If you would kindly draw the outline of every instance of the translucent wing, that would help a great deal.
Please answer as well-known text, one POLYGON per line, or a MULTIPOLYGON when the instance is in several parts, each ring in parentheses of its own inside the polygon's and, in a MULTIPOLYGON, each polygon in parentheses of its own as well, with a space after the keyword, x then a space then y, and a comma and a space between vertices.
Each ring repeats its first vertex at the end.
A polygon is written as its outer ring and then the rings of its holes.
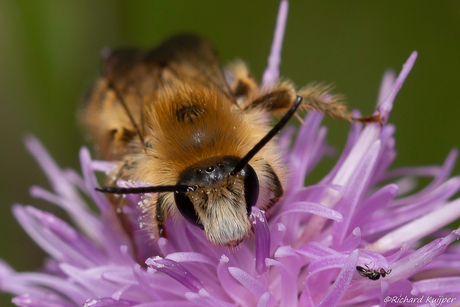
POLYGON ((211 87, 220 91, 230 98, 229 101, 234 101, 225 79, 217 53, 212 45, 205 40, 195 35, 177 35, 165 41, 153 50, 144 50, 129 48, 123 48, 112 50, 105 50, 103 54, 104 62, 102 70, 102 76, 96 83, 89 95, 81 113, 81 118, 89 133, 99 150, 103 158, 111 160, 119 159, 127 154, 138 152, 142 149, 141 139, 139 135, 144 133, 143 120, 146 104, 155 104, 155 95, 160 88, 171 85, 178 86, 192 81, 206 87, 211 87))
POLYGON ((133 91, 136 87, 142 96, 142 91, 149 91, 154 90, 163 85, 165 72, 171 73, 185 82, 190 79, 203 84, 219 88, 230 96, 230 92, 225 80, 221 64, 216 51, 212 45, 205 40, 195 35, 179 35, 170 38, 162 43, 156 48, 148 51, 133 49, 120 49, 108 52, 103 71, 104 76, 112 80, 122 93, 126 91, 133 91))

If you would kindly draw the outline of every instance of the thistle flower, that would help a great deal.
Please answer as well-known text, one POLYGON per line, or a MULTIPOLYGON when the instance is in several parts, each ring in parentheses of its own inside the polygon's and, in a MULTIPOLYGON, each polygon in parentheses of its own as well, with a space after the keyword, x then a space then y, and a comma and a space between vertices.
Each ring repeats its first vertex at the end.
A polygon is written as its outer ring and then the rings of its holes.
MULTIPOLYGON (((46 174, 52 186, 52 192, 36 187, 31 188, 32 195, 50 202, 65 210, 73 222, 73 226, 51 214, 29 206, 13 205, 13 214, 24 229, 49 256, 42 271, 19 273, 0 260, 0 290, 15 295, 12 301, 18 306, 40 307, 101 306, 287 306, 363 306, 392 304, 407 305, 450 305, 460 298, 460 245, 449 246, 460 237, 460 228, 451 232, 441 228, 460 217, 460 199, 449 200, 460 188, 460 177, 449 178, 457 155, 456 149, 450 153, 442 166, 407 167, 389 170, 395 155, 394 126, 387 123, 395 97, 412 67, 417 55, 415 51, 409 58, 398 77, 391 70, 385 73, 380 91, 377 108, 384 120, 383 124, 371 123, 364 127, 356 122, 352 124, 346 145, 335 167, 316 185, 304 187, 304 179, 331 148, 326 143, 327 127, 320 126, 322 115, 314 112, 308 115, 298 133, 291 150, 289 143, 294 129, 285 129, 278 141, 286 163, 290 168, 287 191, 281 202, 268 214, 254 207, 250 217, 253 223, 254 236, 246 240, 235 250, 215 246, 208 242, 202 231, 186 222, 166 222, 169 238, 160 238, 156 243, 147 237, 137 219, 142 213, 143 198, 139 195, 126 195, 131 205, 123 212, 131 218, 135 233, 134 240, 140 258, 147 259, 143 268, 133 257, 130 243, 118 223, 116 215, 106 197, 94 190, 97 185, 95 171, 107 172, 114 166, 111 162, 92 160, 86 147, 80 151, 82 176, 72 170, 61 170, 39 142, 33 137, 26 138, 26 145, 46 174), (414 177, 434 177, 429 185, 414 193, 414 177), (92 212, 86 202, 88 198, 97 205, 98 213, 92 212), (357 269, 359 265, 364 270, 363 277, 357 269), (364 273, 374 274, 374 281, 364 273), (428 237, 434 240, 424 245, 428 237)), ((265 87, 279 77, 278 67, 288 1, 282 1, 269 65, 262 79, 265 87)))

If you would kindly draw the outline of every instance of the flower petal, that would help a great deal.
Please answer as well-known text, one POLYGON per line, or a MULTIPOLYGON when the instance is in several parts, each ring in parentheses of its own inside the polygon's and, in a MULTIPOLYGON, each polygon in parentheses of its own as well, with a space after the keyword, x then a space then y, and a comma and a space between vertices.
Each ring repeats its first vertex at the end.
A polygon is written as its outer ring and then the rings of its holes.
POLYGON ((387 122, 392 109, 394 100, 397 94, 401 88, 406 78, 410 72, 414 64, 418 54, 416 51, 414 51, 403 66, 403 67, 387 96, 379 105, 378 109, 381 115, 384 119, 384 122, 387 122))
POLYGON ((58 194, 63 195, 70 198, 75 198, 76 194, 75 188, 65 180, 64 174, 58 166, 54 161, 48 151, 44 147, 39 140, 32 135, 28 135, 24 138, 24 142, 27 148, 32 155, 45 173, 53 188, 58 194))
MULTIPOLYGON (((429 243, 415 251, 391 264, 392 272, 384 279, 390 284, 394 282, 408 277, 416 273, 444 252, 449 245, 460 237, 460 228, 451 232, 450 234, 443 238, 437 239, 429 243)), ((371 283, 363 279, 364 280, 359 280, 350 285, 346 297, 354 297, 371 289, 379 288, 379 283, 371 283)))
MULTIPOLYGON (((265 293, 270 291, 264 286, 264 285, 255 278, 251 276, 239 268, 235 267, 229 267, 228 270, 232 276, 252 293, 257 300, 259 300, 261 296, 265 293)), ((273 297, 271 295, 270 301, 274 301, 273 297)))
POLYGON ((145 263, 152 268, 153 268, 168 275, 181 283, 192 291, 198 292, 203 286, 198 278, 193 275, 186 269, 180 264, 174 261, 168 259, 164 259, 158 256, 156 257, 147 259, 145 263))
POLYGON ((229 258, 222 254, 217 270, 218 279, 223 288, 230 297, 238 304, 243 306, 246 304, 251 305, 255 305, 256 301, 254 297, 250 291, 240 283, 230 274, 228 264, 229 258))
POLYGON ((268 269, 264 260, 270 256, 270 232, 269 228, 264 212, 253 206, 251 210, 250 219, 253 224, 255 236, 255 262, 256 270, 260 275, 268 271, 268 269))
POLYGON ((260 298, 258 302, 256 307, 267 307, 269 302, 270 297, 270 293, 268 292, 267 292, 263 294, 260 298))
POLYGON ((110 298, 102 298, 98 299, 88 299, 83 306, 84 307, 126 307, 137 306, 136 303, 124 300, 117 300, 110 298))
POLYGON ((279 7, 274 37, 270 54, 268 60, 268 66, 264 72, 262 79, 262 87, 265 88, 272 86, 279 78, 279 66, 281 59, 281 52, 283 40, 287 18, 289 4, 287 0, 282 0, 279 7))
POLYGON ((185 293, 186 298, 190 301, 194 303, 199 306, 218 307, 232 307, 235 305, 217 299, 213 297, 204 289, 200 289, 198 293, 190 292, 185 293))
POLYGON ((436 278, 417 281, 413 283, 414 290, 413 291, 417 293, 422 293, 428 295, 437 295, 448 294, 452 295, 453 293, 457 294, 457 298, 460 299, 460 277, 450 277, 436 278))
POLYGON ((297 305, 297 275, 293 274, 293 273, 290 269, 280 262, 272 259, 266 258, 266 266, 276 266, 280 272, 281 278, 281 293, 282 293, 279 307, 289 307, 297 305))
POLYGON ((393 200, 397 194, 399 187, 395 184, 390 184, 383 187, 374 193, 361 203, 356 213, 352 218, 349 226, 353 227, 361 226, 368 220, 376 221, 372 216, 377 210, 389 204, 389 202, 393 200))
POLYGON ((25 307, 71 307, 76 305, 74 305, 63 301, 56 298, 49 298, 37 297, 32 295, 26 294, 24 294, 19 296, 12 299, 12 303, 13 303, 18 306, 25 307))
MULTIPOLYGON (((281 217, 286 214, 293 213, 309 213, 313 214, 329 219, 337 221, 342 221, 342 214, 337 211, 324 206, 318 203, 308 202, 295 202, 286 206, 284 209, 273 221, 277 221, 281 217)), ((296 216, 299 217, 299 215, 296 216)))
POLYGON ((388 69, 384 72, 383 77, 380 86, 378 95, 377 104, 377 109, 379 106, 384 100, 388 95, 395 80, 396 76, 395 71, 392 69, 388 69))
POLYGON ((335 233, 333 240, 333 245, 337 248, 342 242, 345 236, 349 234, 349 227, 358 202, 363 196, 365 189, 369 186, 370 177, 374 168, 380 149, 380 141, 376 141, 369 149, 355 169, 347 184, 348 189, 334 208, 343 214, 343 220, 340 220, 340 223, 333 223, 333 230, 335 233))
POLYGON ((460 199, 457 199, 413 221, 408 223, 401 227, 385 235, 375 242, 365 248, 383 253, 400 247, 404 242, 411 243, 422 238, 440 228, 454 221, 460 217, 460 199))
POLYGON ((92 162, 89 150, 85 147, 82 147, 80 151, 80 161, 82 168, 83 176, 86 184, 87 190, 92 199, 93 199, 101 212, 104 212, 112 208, 108 201, 106 197, 101 193, 96 191, 95 188, 99 186, 91 165, 92 162))
POLYGON ((326 297, 322 300, 320 304, 324 306, 336 306, 340 301, 344 295, 351 281, 353 275, 356 269, 356 265, 358 258, 359 253, 358 250, 354 250, 347 259, 337 278, 332 286, 330 291, 327 293, 326 297))
POLYGON ((177 263, 186 262, 203 263, 211 265, 212 267, 216 267, 217 265, 214 261, 204 254, 192 252, 179 252, 175 253, 171 253, 164 258, 167 259, 177 262, 177 263))

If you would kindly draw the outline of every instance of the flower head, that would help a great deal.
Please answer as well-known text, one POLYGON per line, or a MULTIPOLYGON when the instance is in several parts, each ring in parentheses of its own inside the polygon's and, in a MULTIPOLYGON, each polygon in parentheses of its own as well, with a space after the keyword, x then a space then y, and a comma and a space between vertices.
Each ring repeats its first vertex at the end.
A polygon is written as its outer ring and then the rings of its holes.
MULTIPOLYGON (((134 230, 133 246, 120 226, 116 214, 105 196, 95 191, 97 183, 94 171, 108 172, 114 165, 109 162, 92 160, 86 147, 80 151, 82 177, 74 171, 60 169, 39 142, 33 137, 26 138, 26 144, 49 178, 53 191, 32 187, 31 194, 59 206, 67 212, 74 225, 69 224, 53 215, 30 206, 13 205, 13 213, 24 229, 49 256, 43 269, 37 272, 18 273, 5 263, 0 261, 0 290, 14 294, 13 303, 19 306, 143 306, 318 306, 333 306, 342 305, 365 306, 390 303, 413 305, 413 303, 434 304, 436 298, 445 299, 443 307, 455 302, 460 296, 460 245, 449 246, 460 237, 460 230, 449 231, 440 229, 460 217, 460 199, 450 200, 460 187, 460 177, 449 178, 458 151, 452 151, 442 166, 416 167, 389 169, 395 157, 394 127, 387 123, 394 100, 418 55, 414 52, 409 58, 398 77, 391 72, 385 73, 380 92, 377 109, 384 119, 384 123, 352 124, 346 145, 335 167, 316 185, 304 186, 304 179, 316 165, 331 149, 326 142, 327 128, 320 126, 322 115, 314 112, 308 115, 298 133, 291 149, 289 144, 294 129, 285 129, 278 141, 286 163, 290 168, 287 191, 281 202, 267 214, 253 206, 251 216, 254 235, 233 250, 212 245, 201 230, 184 221, 175 223, 166 220, 168 237, 153 241, 142 230, 143 224, 137 221, 143 210, 143 198, 138 195, 126 195, 131 206, 123 209, 134 230), (414 178, 419 176, 433 177, 432 183, 414 193, 414 178), (86 202, 87 197, 97 205, 98 213, 92 212, 86 202), (139 265, 133 254, 145 260, 145 265, 139 265), (428 236, 434 240, 424 245, 428 236)), ((267 86, 278 78, 279 56, 287 11, 287 1, 282 1, 269 67, 264 75, 263 84, 267 86)))

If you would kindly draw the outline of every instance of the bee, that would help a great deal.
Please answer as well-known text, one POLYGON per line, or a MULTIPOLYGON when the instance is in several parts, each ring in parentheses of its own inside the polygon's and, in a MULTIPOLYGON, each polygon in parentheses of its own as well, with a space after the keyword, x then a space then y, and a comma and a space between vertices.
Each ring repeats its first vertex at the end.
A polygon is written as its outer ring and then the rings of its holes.
MULTIPOLYGON (((101 192, 112 194, 145 193, 147 204, 143 223, 154 238, 164 235, 164 223, 167 218, 178 219, 181 215, 189 222, 203 229, 208 240, 218 246, 236 246, 251 233, 250 210, 253 205, 268 212, 284 195, 286 168, 282 163, 275 142, 270 142, 299 108, 303 110, 317 110, 333 117, 347 120, 376 121, 378 117, 352 118, 338 96, 330 94, 328 86, 310 85, 296 91, 291 81, 280 81, 267 88, 262 88, 242 61, 234 63, 225 75, 214 47, 203 38, 185 33, 166 40, 153 50, 125 49, 107 50, 103 53, 104 63, 101 77, 97 80, 84 105, 81 118, 102 157, 119 163, 107 178, 105 186, 97 189, 101 192), (144 187, 120 188, 116 183, 118 179, 144 182, 152 186, 144 187), (284 115, 272 129, 270 115, 284 115)), ((119 197, 111 197, 115 209, 127 204, 119 197)))
POLYGON ((368 277, 371 280, 377 280, 381 277, 384 278, 385 276, 390 274, 392 270, 391 269, 386 271, 382 268, 379 271, 372 269, 369 268, 367 264, 366 266, 365 264, 366 268, 360 267, 362 266, 357 266, 356 268, 360 275, 364 277, 368 277))

